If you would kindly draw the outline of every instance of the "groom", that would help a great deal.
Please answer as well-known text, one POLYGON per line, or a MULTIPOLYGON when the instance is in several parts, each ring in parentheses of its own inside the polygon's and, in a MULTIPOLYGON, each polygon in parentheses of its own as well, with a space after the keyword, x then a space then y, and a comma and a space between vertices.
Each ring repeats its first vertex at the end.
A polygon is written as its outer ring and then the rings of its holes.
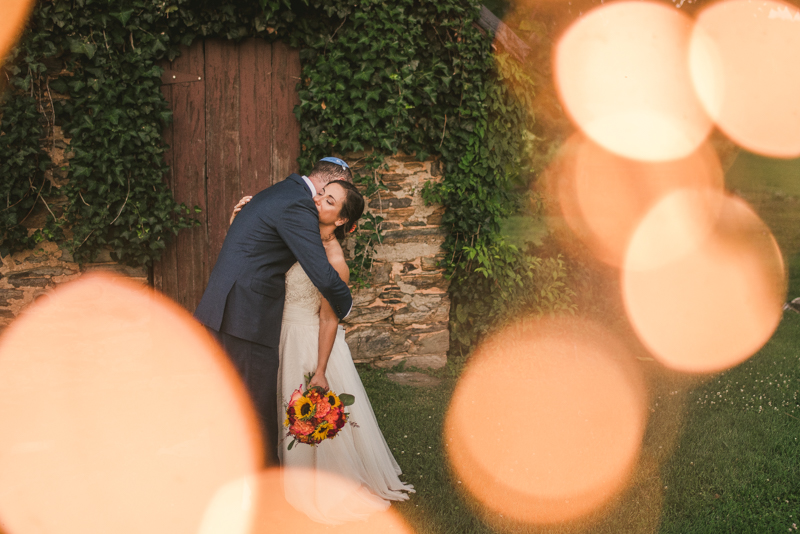
POLYGON ((345 162, 337 158, 322 158, 307 177, 295 174, 255 195, 242 209, 229 229, 205 291, 194 315, 224 347, 249 390, 261 422, 267 463, 277 464, 277 441, 278 427, 277 384, 279 360, 279 344, 285 293, 285 273, 297 260, 340 319, 348 315, 352 306, 352 299, 349 289, 329 263, 320 238, 318 214, 313 198, 329 181, 340 179, 352 181, 350 170, 345 162))

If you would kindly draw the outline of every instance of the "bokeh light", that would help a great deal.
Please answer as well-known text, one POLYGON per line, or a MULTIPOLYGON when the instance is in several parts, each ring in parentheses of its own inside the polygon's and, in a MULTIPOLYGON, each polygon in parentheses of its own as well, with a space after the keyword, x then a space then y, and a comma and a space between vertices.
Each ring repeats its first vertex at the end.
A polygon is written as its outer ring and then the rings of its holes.
POLYGON ((689 61, 693 80, 700 99, 721 130, 736 143, 750 150, 770 157, 791 158, 800 154, 800 68, 800 10, 786 3, 774 1, 729 0, 709 6, 698 15, 691 42, 689 61))
POLYGON ((704 210, 704 200, 697 201, 698 191, 676 191, 664 199, 645 217, 633 237, 626 259, 622 280, 625 305, 630 320, 641 340, 664 365, 676 370, 695 373, 720 371, 738 364, 756 352, 769 338, 780 320, 785 293, 785 275, 780 251, 769 229, 742 200, 718 194, 720 208, 713 218, 704 210))
POLYGON ((606 4, 594 9, 575 22, 557 43, 554 60, 554 79, 564 109, 576 125, 593 140, 610 151, 629 158, 650 161, 659 161, 685 157, 697 149, 711 131, 712 123, 694 91, 687 61, 692 25, 691 19, 669 6, 652 2, 626 2, 606 4))
POLYGON ((32 0, 3 0, 0 3, 0 32, 0 65, 4 64, 7 55, 16 42, 23 30, 26 20, 30 13, 34 3, 32 0))
POLYGON ((560 320, 544 320, 529 330, 509 329, 490 338, 474 354, 457 387, 447 414, 444 433, 448 456, 456 476, 476 499, 490 510, 517 521, 543 524, 573 520, 596 511, 626 486, 636 461, 645 425, 645 393, 641 379, 624 346, 600 327, 583 320, 565 318, 560 320))
MULTIPOLYGON (((545 182, 549 197, 556 200, 559 213, 575 235, 580 238, 598 259, 615 266, 621 266, 631 237, 646 213, 666 195, 673 191, 684 188, 722 192, 724 184, 723 173, 715 151, 706 142, 687 157, 665 162, 644 162, 621 157, 606 150, 578 132, 566 142, 556 159, 545 174, 545 182)), ((708 210, 712 212, 716 206, 708 205, 708 210)), ((713 201, 719 197, 711 196, 706 198, 713 201)))
POLYGON ((246 393, 229 361, 203 328, 176 304, 144 287, 111 275, 88 275, 62 286, 28 308, 0 337, 0 523, 12 534, 56 532, 67 534, 196 533, 208 502, 223 483, 261 469, 262 454, 260 433, 246 393))
MULTIPOLYGON (((288 473, 276 467, 257 474, 233 480, 221 487, 210 502, 198 534, 264 534, 298 532, 314 532, 322 530, 332 533, 351 534, 413 534, 412 530, 393 509, 374 513, 362 521, 349 522, 338 525, 323 525, 312 520, 308 516, 292 507, 285 499, 282 477, 288 473)), ((326 488, 324 498, 333 502, 352 495, 349 490, 354 481, 343 479, 336 475, 319 470, 305 470, 306 473, 289 473, 288 476, 306 476, 315 483, 307 491, 312 492, 314 487, 326 488)))

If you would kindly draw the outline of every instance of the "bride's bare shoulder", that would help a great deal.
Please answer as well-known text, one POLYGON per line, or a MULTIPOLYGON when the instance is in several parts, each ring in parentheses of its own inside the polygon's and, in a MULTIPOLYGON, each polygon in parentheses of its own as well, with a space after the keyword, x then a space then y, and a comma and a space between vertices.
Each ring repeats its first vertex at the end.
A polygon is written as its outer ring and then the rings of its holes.
POLYGON ((349 268, 346 262, 343 251, 339 242, 334 239, 329 243, 327 243, 325 248, 328 260, 340 276, 345 283, 349 283, 349 268))

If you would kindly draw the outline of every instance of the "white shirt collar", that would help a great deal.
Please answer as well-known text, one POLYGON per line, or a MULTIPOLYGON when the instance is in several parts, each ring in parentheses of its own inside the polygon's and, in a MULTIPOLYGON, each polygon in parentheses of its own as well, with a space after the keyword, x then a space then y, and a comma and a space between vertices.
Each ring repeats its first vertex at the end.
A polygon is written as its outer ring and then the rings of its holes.
POLYGON ((314 185, 308 177, 304 175, 300 176, 305 182, 309 188, 311 192, 312 196, 312 198, 316 196, 318 194, 314 185))

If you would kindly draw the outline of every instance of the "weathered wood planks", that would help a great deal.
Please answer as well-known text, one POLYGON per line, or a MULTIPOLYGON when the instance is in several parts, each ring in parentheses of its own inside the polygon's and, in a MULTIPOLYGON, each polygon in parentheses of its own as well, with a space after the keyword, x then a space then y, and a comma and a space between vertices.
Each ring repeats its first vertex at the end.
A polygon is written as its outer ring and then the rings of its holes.
POLYGON ((300 75, 299 52, 283 44, 250 39, 238 43, 212 39, 198 40, 171 63, 161 64, 176 77, 169 80, 194 80, 161 86, 173 112, 173 123, 165 131, 164 140, 171 147, 165 158, 171 169, 167 179, 177 201, 202 208, 200 227, 181 231, 152 269, 154 286, 190 311, 194 310, 201 297, 225 236, 232 207, 245 194, 254 194, 298 170, 299 144, 299 125, 293 113, 294 106, 299 103, 296 88, 300 75))

